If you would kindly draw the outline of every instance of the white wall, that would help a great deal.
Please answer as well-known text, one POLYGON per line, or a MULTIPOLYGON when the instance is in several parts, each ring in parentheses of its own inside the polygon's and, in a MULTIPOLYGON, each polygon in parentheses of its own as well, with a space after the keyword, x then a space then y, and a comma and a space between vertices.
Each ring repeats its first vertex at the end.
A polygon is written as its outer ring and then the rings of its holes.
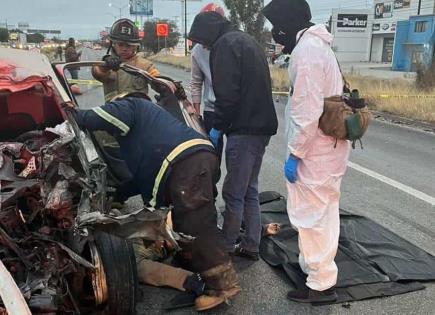
POLYGON ((342 62, 354 62, 369 61, 371 36, 372 32, 372 15, 370 10, 362 9, 353 10, 345 9, 334 9, 332 15, 332 27, 331 31, 334 37, 332 47, 336 54, 339 61, 342 62), (348 23, 344 22, 343 17, 345 16, 362 17, 359 20, 353 19, 348 23), (352 23, 360 23, 359 26, 352 25, 352 23))
POLYGON ((371 60, 369 61, 377 62, 381 62, 382 60, 383 46, 383 42, 384 36, 380 35, 373 35, 372 41, 372 45, 371 60))

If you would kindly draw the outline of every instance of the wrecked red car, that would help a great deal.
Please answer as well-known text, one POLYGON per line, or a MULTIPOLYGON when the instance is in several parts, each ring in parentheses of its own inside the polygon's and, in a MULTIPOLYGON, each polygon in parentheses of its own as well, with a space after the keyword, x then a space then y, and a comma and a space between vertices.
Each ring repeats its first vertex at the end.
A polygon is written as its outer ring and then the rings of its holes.
MULTIPOLYGON (((141 237, 153 240, 173 238, 166 228, 165 220, 168 209, 154 209, 142 208, 123 215, 111 209, 112 196, 118 187, 128 182, 131 175, 122 160, 118 158, 115 146, 97 135, 80 131, 65 109, 73 104, 82 108, 101 105, 105 102, 101 87, 90 77, 90 68, 100 62, 85 62, 52 66, 47 57, 37 53, 0 48, 0 279, 0 314, 18 315, 29 314, 133 314, 135 310, 137 285, 135 256, 128 238, 141 237), (67 67, 79 67, 82 81, 76 82, 68 78, 67 67), (73 90, 77 91, 77 84, 81 94, 73 94, 73 90)), ((168 109, 189 125, 202 132, 201 125, 187 100, 181 95, 174 104, 169 104, 168 109)), ((176 84, 168 79, 153 79, 144 72, 129 66, 122 66, 120 70, 144 77, 158 93, 175 93, 176 84)))

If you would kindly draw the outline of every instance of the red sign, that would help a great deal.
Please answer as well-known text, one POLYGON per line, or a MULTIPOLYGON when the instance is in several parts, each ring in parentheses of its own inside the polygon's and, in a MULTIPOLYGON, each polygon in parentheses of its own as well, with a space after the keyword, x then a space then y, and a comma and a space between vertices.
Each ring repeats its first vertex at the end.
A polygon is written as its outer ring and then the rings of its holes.
POLYGON ((156 35, 159 37, 167 37, 169 34, 169 27, 167 23, 157 23, 156 26, 156 35))
POLYGON ((144 31, 139 31, 139 38, 142 39, 144 38, 144 31))

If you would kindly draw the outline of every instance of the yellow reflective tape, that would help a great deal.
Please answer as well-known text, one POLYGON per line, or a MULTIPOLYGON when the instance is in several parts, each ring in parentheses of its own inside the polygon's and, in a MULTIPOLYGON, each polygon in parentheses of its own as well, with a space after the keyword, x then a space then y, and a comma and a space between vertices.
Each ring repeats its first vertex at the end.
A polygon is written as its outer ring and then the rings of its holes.
POLYGON ((123 122, 105 111, 102 108, 98 107, 92 109, 96 114, 102 118, 122 131, 122 136, 126 136, 130 129, 124 122, 123 122))
POLYGON ((185 142, 177 146, 164 160, 156 178, 152 194, 152 199, 150 202, 151 206, 154 207, 156 206, 156 200, 159 187, 162 179, 170 163, 180 154, 186 150, 194 146, 199 145, 207 145, 213 147, 212 143, 210 141, 202 139, 194 139, 185 142))
POLYGON ((82 85, 93 85, 100 86, 104 85, 99 81, 95 80, 89 80, 71 79, 67 79, 68 83, 70 83, 82 85))
MULTIPOLYGON (((374 95, 366 94, 362 94, 361 97, 368 98, 379 98, 383 99, 392 98, 426 98, 430 99, 435 98, 435 95, 394 95, 384 94, 374 95)), ((275 95, 284 96, 288 96, 289 94, 289 92, 272 91, 272 94, 275 95)))
POLYGON ((158 70, 157 69, 153 69, 149 71, 149 74, 154 77, 158 76, 160 74, 158 70))

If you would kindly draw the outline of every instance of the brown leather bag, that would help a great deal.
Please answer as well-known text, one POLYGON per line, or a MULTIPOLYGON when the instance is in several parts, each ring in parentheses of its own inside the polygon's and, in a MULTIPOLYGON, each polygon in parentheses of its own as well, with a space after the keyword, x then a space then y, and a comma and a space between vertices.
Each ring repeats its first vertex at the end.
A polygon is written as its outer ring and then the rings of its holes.
POLYGON ((337 139, 343 140, 347 140, 347 130, 346 126, 345 121, 347 117, 353 114, 352 108, 345 103, 341 96, 332 96, 334 97, 324 98, 324 110, 319 122, 319 128, 327 135, 337 139))

